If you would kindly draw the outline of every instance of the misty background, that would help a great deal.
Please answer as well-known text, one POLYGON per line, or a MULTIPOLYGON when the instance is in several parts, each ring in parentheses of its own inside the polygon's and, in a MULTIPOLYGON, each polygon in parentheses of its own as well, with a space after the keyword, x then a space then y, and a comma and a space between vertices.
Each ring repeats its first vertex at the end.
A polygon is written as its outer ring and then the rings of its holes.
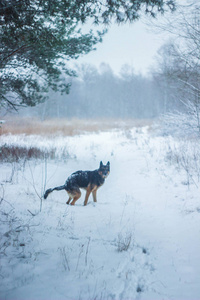
POLYGON ((71 87, 69 95, 61 95, 55 92, 50 93, 48 101, 33 108, 27 108, 21 111, 21 114, 26 115, 33 115, 38 117, 42 120, 52 117, 61 118, 148 118, 154 118, 168 109, 171 104, 167 98, 167 91, 164 91, 158 79, 151 77, 146 77, 143 75, 135 73, 133 68, 129 65, 123 65, 119 75, 114 73, 112 69, 108 64, 102 63, 99 69, 93 65, 89 64, 83 64, 75 69, 79 77, 71 79, 71 87))
POLYGON ((27 107, 19 110, 17 114, 25 116, 34 116, 42 120, 50 118, 69 118, 92 119, 115 118, 124 119, 154 119, 170 113, 176 113, 174 118, 178 120, 177 113, 189 113, 193 117, 197 118, 195 122, 199 122, 199 43, 199 34, 200 12, 199 4, 193 1, 184 1, 185 5, 177 7, 177 11, 172 14, 168 13, 152 21, 147 16, 132 24, 126 24, 122 26, 113 23, 104 37, 102 43, 98 43, 96 51, 92 51, 86 55, 82 55, 78 60, 71 59, 68 63, 68 67, 72 68, 76 76, 62 75, 62 82, 70 85, 70 94, 62 94, 58 91, 50 90, 47 95, 48 100, 33 107, 27 107))
MULTIPOLYGON (((186 128, 200 134, 200 64, 199 60, 200 54, 199 50, 200 38, 200 7, 197 1, 177 1, 177 8, 175 12, 168 12, 154 20, 145 15, 138 21, 133 23, 120 25, 113 23, 109 28, 108 32, 104 35, 102 43, 97 42, 96 50, 80 56, 78 60, 74 58, 67 60, 68 76, 63 71, 59 79, 59 85, 67 86, 67 93, 61 93, 52 79, 47 94, 47 99, 38 105, 36 100, 33 104, 30 97, 27 107, 17 109, 17 116, 34 116, 43 121, 50 118, 109 119, 154 119, 165 115, 166 124, 173 123, 173 127, 183 128, 184 134, 186 128)), ((2 115, 9 114, 9 108, 1 109, 2 115)), ((37 82, 43 81, 42 77, 38 73, 37 82)), ((86 31, 89 30, 90 25, 86 23, 86 31)), ((57 80, 56 73, 53 79, 57 80)), ((12 114, 14 108, 11 106, 12 114)))

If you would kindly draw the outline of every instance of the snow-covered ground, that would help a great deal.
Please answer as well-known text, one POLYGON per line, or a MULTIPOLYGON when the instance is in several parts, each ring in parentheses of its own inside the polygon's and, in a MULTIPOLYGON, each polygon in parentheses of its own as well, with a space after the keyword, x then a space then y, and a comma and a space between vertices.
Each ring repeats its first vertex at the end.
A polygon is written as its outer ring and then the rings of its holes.
POLYGON ((109 299, 121 300, 146 299, 154 300, 159 299, 196 300, 200 299, 200 198, 198 182, 187 185, 184 171, 177 172, 176 168, 166 160, 169 149, 168 138, 151 136, 147 128, 134 128, 126 131, 114 130, 109 132, 91 133, 68 137, 45 138, 38 136, 1 136, 0 145, 9 144, 28 146, 33 145, 45 150, 56 148, 56 160, 30 161, 14 163, 2 163, 0 175, 0 230, 1 234, 0 249, 0 299, 32 299, 71 299, 90 300, 109 299), (109 159, 111 166, 111 172, 105 183, 97 192, 97 204, 93 203, 91 197, 87 206, 83 206, 85 191, 74 207, 66 205, 67 195, 65 191, 53 192, 45 201, 40 199, 44 189, 64 184, 67 177, 76 170, 90 170, 98 168, 101 159, 105 164, 109 159))

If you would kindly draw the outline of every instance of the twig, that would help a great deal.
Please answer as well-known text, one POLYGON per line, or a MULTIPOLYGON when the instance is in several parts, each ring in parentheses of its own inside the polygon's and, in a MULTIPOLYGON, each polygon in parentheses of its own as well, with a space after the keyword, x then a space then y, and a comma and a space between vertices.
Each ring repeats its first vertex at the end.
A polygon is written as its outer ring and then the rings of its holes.
POLYGON ((42 186, 42 192, 41 190, 42 195, 43 195, 46 189, 47 177, 47 155, 45 152, 44 157, 44 173, 42 179, 42 181, 44 177, 44 180, 42 186))
POLYGON ((27 210, 32 216, 36 216, 36 214, 32 213, 29 209, 27 210))
POLYGON ((15 50, 8 55, 6 56, 8 57, 3 58, 3 61, 14 55, 20 51, 25 49, 28 48, 32 48, 30 46, 26 45, 22 45, 21 47, 15 50))
POLYGON ((5 186, 1 185, 3 191, 2 196, 0 199, 0 205, 4 199, 5 191, 4 187, 5 186))
POLYGON ((28 163, 29 167, 32 179, 33 182, 32 185, 36 194, 40 200, 40 213, 42 209, 42 198, 39 194, 35 186, 34 176, 33 175, 32 170, 30 166, 29 161, 28 163))
POLYGON ((91 238, 89 237, 86 251, 85 260, 85 264, 87 267, 87 260, 89 247, 90 242, 91 238))
POLYGON ((60 251, 63 257, 64 263, 64 267, 66 271, 68 269, 69 272, 70 270, 70 269, 67 257, 66 258, 66 254, 65 247, 61 248, 60 247, 60 251))
POLYGON ((77 271, 79 263, 80 257, 83 252, 84 243, 83 245, 82 243, 81 248, 78 258, 76 267, 76 271, 77 271))

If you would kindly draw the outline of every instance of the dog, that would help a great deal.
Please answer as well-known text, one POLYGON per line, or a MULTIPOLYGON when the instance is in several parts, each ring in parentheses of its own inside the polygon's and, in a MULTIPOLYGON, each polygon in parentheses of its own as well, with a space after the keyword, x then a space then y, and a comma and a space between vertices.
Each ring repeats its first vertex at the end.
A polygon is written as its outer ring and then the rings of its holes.
POLYGON ((75 205, 76 201, 81 197, 81 193, 80 189, 85 189, 86 193, 84 202, 84 206, 86 206, 90 195, 92 191, 92 193, 94 202, 97 202, 97 198, 96 194, 99 187, 103 185, 106 179, 110 172, 110 162, 108 161, 106 165, 103 165, 102 160, 100 163, 99 169, 97 169, 93 171, 84 171, 80 170, 73 173, 69 176, 64 185, 58 187, 47 189, 44 195, 44 199, 46 199, 50 193, 54 191, 66 190, 69 196, 69 200, 65 203, 68 204, 75 205))

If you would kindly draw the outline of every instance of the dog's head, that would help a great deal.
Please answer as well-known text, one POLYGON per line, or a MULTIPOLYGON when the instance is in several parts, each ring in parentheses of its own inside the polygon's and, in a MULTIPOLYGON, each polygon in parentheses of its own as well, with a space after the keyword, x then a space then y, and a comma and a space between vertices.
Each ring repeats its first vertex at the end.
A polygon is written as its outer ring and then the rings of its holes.
POLYGON ((98 173, 103 177, 101 178, 105 178, 109 175, 110 171, 110 162, 108 161, 106 165, 103 165, 102 161, 101 160, 100 165, 98 171, 98 173))

